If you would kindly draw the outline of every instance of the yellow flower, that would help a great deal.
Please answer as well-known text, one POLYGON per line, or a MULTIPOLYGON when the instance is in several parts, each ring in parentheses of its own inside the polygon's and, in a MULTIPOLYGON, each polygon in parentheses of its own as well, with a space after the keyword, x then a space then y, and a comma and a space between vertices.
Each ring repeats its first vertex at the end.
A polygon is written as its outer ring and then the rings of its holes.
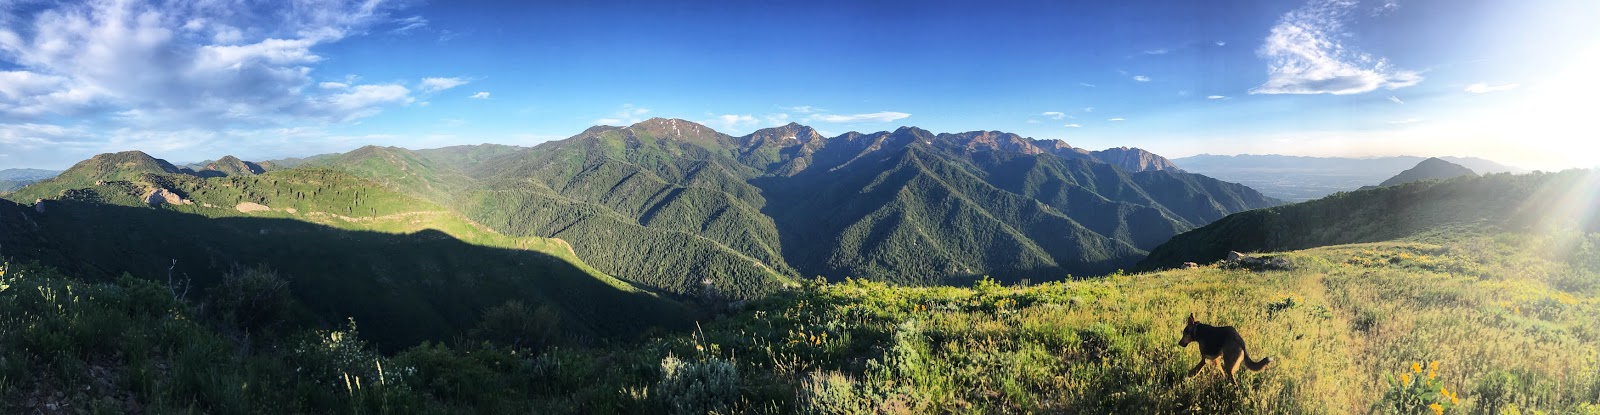
POLYGON ((1450 399, 1453 405, 1459 405, 1459 402, 1458 395, 1452 395, 1451 394, 1450 399))
POLYGON ((1410 384, 1410 375, 1408 374, 1402 374, 1401 377, 1401 383, 1404 384, 1410 384))
POLYGON ((1441 415, 1443 412, 1443 408, 1439 403, 1434 403, 1430 405, 1429 404, 1429 408, 1433 410, 1433 412, 1437 415, 1441 415))
POLYGON ((1439 365, 1440 361, 1436 360, 1432 361, 1429 363, 1430 370, 1436 370, 1439 365))
POLYGON ((1436 370, 1434 369, 1429 369, 1428 378, 1430 380, 1434 380, 1436 377, 1436 370))
POLYGON ((1412 369, 1414 373, 1420 373, 1421 371, 1421 365, 1418 363, 1412 363, 1412 369))

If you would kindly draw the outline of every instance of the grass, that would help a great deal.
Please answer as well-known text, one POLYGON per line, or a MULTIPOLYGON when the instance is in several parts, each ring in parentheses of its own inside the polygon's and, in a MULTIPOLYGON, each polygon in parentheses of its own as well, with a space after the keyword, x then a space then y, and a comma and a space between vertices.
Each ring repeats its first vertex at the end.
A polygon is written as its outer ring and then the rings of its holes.
POLYGON ((182 304, 156 301, 163 292, 137 282, 74 287, 66 296, 63 277, 4 277, 10 288, 0 291, 0 394, 13 412, 37 389, 77 391, 104 364, 128 379, 64 399, 73 405, 103 405, 114 412, 135 401, 156 412, 307 412, 330 413, 497 412, 577 413, 1265 413, 1600 413, 1600 268, 1600 235, 1434 235, 1403 241, 1334 246, 1282 253, 1288 269, 1257 271, 1223 265, 1064 282, 1004 285, 986 279, 970 287, 904 287, 869 281, 815 282, 759 300, 698 328, 638 342, 574 347, 516 348, 468 339, 417 346, 386 356, 355 340, 354 326, 287 336, 280 348, 234 349, 216 338, 182 304), (1208 324, 1237 326, 1253 358, 1274 357, 1274 364, 1262 372, 1242 373, 1237 387, 1213 369, 1185 379, 1199 352, 1175 345, 1189 311, 1208 324))

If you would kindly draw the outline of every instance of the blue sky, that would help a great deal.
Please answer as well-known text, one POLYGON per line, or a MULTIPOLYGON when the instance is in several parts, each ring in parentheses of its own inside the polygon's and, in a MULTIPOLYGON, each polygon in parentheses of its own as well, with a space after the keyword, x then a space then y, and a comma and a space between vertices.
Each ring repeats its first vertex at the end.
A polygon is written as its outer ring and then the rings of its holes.
POLYGON ((139 149, 173 161, 196 161, 231 154, 254 160, 342 151, 369 144, 422 148, 487 142, 528 145, 568 137, 594 124, 624 125, 655 116, 690 119, 734 135, 793 121, 830 133, 881 131, 910 124, 938 132, 1003 130, 1092 149, 1135 145, 1165 155, 1260 153, 1348 156, 1404 154, 1479 156, 1537 169, 1600 165, 1599 129, 1589 121, 1600 86, 1600 1, 1368 0, 1013 2, 734 1, 685 3, 644 1, 474 2, 127 0, 76 3, 0 0, 0 167, 62 168, 99 152, 139 149))

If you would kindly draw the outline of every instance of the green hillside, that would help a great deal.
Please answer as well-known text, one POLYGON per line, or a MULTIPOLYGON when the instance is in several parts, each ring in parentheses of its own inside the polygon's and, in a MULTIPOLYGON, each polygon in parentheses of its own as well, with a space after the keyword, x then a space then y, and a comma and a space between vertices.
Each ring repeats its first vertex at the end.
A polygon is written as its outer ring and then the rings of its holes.
POLYGON ((1223 258, 1229 251, 1250 252, 1280 251, 1339 244, 1382 241, 1428 233, 1439 233, 1457 229, 1479 229, 1513 231, 1532 229, 1570 229, 1597 231, 1600 221, 1595 210, 1590 209, 1600 191, 1600 176, 1589 170, 1570 170, 1561 173, 1503 174, 1459 178, 1443 182, 1425 181, 1375 189, 1339 193, 1313 201, 1235 214, 1195 230, 1178 235, 1154 250, 1141 265, 1149 267, 1172 267, 1187 261, 1206 262, 1223 258))
POLYGON ((1177 171, 1130 172, 1088 158, 1059 143, 1047 150, 1036 141, 997 131, 939 135, 913 128, 870 134, 849 133, 829 139, 798 123, 760 130, 743 137, 732 137, 684 120, 653 119, 628 127, 594 127, 574 137, 491 158, 465 170, 483 188, 462 198, 465 213, 476 221, 507 234, 564 238, 572 242, 579 256, 610 274, 651 287, 683 294, 702 294, 707 280, 719 295, 744 298, 766 292, 771 282, 799 276, 858 277, 919 283, 960 282, 988 274, 1009 280, 1046 280, 1103 273, 1130 266, 1170 236, 1235 212, 1279 203, 1247 188, 1177 171))
POLYGON ((1466 167, 1437 158, 1430 158, 1422 161, 1413 168, 1405 170, 1381 183, 1377 187, 1384 187, 1424 180, 1445 180, 1463 176, 1476 177, 1476 173, 1466 167))
POLYGON ((291 291, 313 321, 337 322, 349 317, 384 323, 367 329, 371 339, 390 348, 453 337, 476 324, 484 310, 511 301, 547 308, 562 319, 569 338, 602 338, 687 322, 688 311, 678 304, 632 287, 582 263, 563 240, 503 236, 437 205, 394 192, 337 170, 298 168, 255 176, 204 178, 178 174, 143 174, 134 181, 107 181, 66 192, 65 197, 45 202, 43 214, 9 202, 0 220, 12 231, 0 236, 5 255, 44 262, 86 278, 108 280, 126 272, 143 278, 162 279, 170 272, 192 277, 196 294, 219 285, 221 276, 236 268, 264 265, 288 276, 291 291), (156 210, 146 207, 154 190, 161 191, 156 210))

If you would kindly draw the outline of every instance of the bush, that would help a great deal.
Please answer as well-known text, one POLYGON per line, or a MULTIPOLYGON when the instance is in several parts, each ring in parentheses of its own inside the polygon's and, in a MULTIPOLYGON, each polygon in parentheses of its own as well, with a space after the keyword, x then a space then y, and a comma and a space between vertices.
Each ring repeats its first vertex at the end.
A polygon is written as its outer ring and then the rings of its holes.
POLYGON ((555 309, 547 304, 531 311, 522 302, 513 300, 486 310, 478 326, 472 330, 473 337, 508 346, 514 349, 539 349, 547 345, 560 332, 560 319, 555 309))
POLYGON ((866 413, 872 412, 872 406, 869 400, 859 395, 854 382, 847 376, 838 372, 818 372, 811 373, 803 382, 800 391, 798 404, 801 413, 813 414, 840 415, 866 413))
POLYGON ((740 384, 737 369, 734 364, 723 359, 712 357, 697 362, 681 360, 670 354, 660 362, 662 378, 655 389, 655 396, 664 402, 672 414, 705 414, 723 410, 735 403, 738 397, 740 384))
POLYGON ((281 324, 287 319, 292 302, 286 281, 276 272, 263 266, 253 268, 237 269, 225 275, 220 284, 208 290, 207 307, 215 313, 217 320, 228 328, 248 333, 272 329, 281 324))

